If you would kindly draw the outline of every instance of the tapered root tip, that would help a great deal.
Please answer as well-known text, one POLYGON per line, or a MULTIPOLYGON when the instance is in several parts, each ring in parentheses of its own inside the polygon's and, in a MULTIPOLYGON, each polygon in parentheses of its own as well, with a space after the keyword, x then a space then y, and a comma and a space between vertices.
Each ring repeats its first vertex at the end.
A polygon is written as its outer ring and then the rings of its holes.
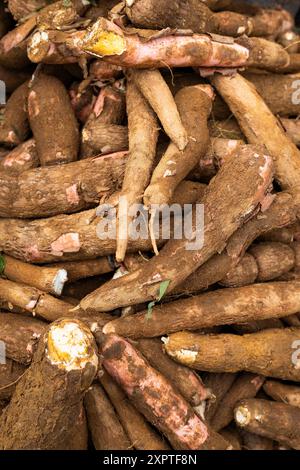
POLYGON ((60 296, 61 295, 65 284, 68 280, 68 278, 67 271, 64 269, 60 269, 57 273, 53 281, 53 290, 55 294, 60 296))
POLYGON ((235 420, 237 424, 241 427, 245 427, 250 422, 251 418, 251 414, 249 410, 245 406, 241 405, 236 408, 234 413, 235 415, 235 420))
POLYGON ((61 320, 52 324, 49 330, 46 338, 47 344, 47 356, 52 365, 56 365, 60 368, 67 371, 84 369, 87 364, 89 364, 97 370, 98 366, 98 357, 96 351, 96 347, 93 335, 87 327, 81 322, 73 320, 61 320))

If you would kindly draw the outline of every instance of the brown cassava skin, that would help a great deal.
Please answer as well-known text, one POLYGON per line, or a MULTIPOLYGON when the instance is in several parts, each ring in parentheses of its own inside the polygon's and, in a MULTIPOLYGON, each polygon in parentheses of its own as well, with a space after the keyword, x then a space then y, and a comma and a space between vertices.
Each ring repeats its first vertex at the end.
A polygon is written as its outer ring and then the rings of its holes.
POLYGON ((101 88, 93 106, 93 109, 88 118, 83 130, 87 129, 88 131, 90 125, 98 123, 99 124, 122 124, 125 114, 125 97, 124 90, 108 85, 102 88, 101 88))
POLYGON ((147 100, 159 119, 166 133, 179 150, 184 150, 188 142, 188 138, 186 126, 182 121, 182 117, 177 102, 173 98, 170 90, 163 78, 159 70, 135 70, 133 69, 129 71, 129 75, 142 94, 147 100))
POLYGON ((58 30, 47 30, 45 31, 43 27, 41 29, 36 31, 28 40, 28 46, 26 52, 30 61, 34 63, 56 64, 64 64, 85 63, 88 59, 87 54, 83 53, 79 48, 78 45, 86 33, 81 30, 62 31, 58 30))
POLYGON ((294 223, 289 223, 288 226, 280 228, 270 230, 260 236, 261 240, 278 242, 285 243, 291 243, 294 241, 300 241, 300 224, 298 221, 294 221, 294 223))
POLYGON ((49 3, 48 0, 8 0, 8 6, 9 10, 15 19, 16 20, 20 20, 29 15, 36 12, 47 5, 49 3))
POLYGON ((300 447, 300 410, 287 404, 272 402, 264 399, 254 399, 243 400, 237 405, 234 412, 236 423, 244 429, 252 433, 258 434, 260 436, 275 440, 284 445, 287 445, 299 451, 300 447))
POLYGON ((237 374, 229 373, 208 373, 203 379, 206 386, 211 392, 212 396, 211 400, 208 401, 205 410, 205 421, 210 422, 223 398, 226 394, 234 382, 237 374))
POLYGON ((258 92, 263 98, 267 105, 275 115, 279 114, 281 116, 298 116, 300 112, 300 104, 297 104, 297 100, 293 99, 293 95, 298 88, 292 85, 297 82, 300 83, 300 74, 289 74, 285 75, 279 74, 259 74, 246 72, 242 75, 255 86, 258 92))
POLYGON ((270 439, 248 432, 244 430, 240 430, 241 438, 242 436, 243 448, 246 450, 274 450, 274 442, 270 439))
POLYGON ((280 34, 277 38, 277 42, 287 49, 286 50, 290 53, 289 54, 297 53, 299 49, 299 36, 296 32, 289 30, 291 31, 287 31, 284 33, 280 34))
POLYGON ((294 267, 295 263, 295 255, 293 249, 286 245, 276 242, 262 242, 249 248, 249 253, 255 258, 258 268, 258 272, 257 281, 263 282, 277 278, 294 267))
POLYGON ((128 150, 128 130, 126 126, 120 125, 103 123, 95 121, 93 121, 86 125, 82 133, 81 152, 82 158, 85 158, 102 154, 107 154, 117 152, 123 152, 128 150))
POLYGON ((256 281, 258 274, 258 266, 256 262, 254 257, 248 253, 246 253, 237 265, 227 273, 225 277, 220 280, 218 283, 226 287, 240 287, 248 285, 253 283, 256 281))
POLYGON ((117 413, 120 421, 128 436, 133 446, 137 450, 169 450, 170 448, 164 440, 148 423, 144 417, 131 403, 120 387, 117 384, 107 373, 104 373, 99 380, 105 390, 117 413))
MULTIPOLYGON (((4 157, 0 162, 0 171, 5 173, 7 175, 18 175, 23 172, 37 167, 39 164, 39 160, 34 139, 30 139, 16 147, 4 156, 4 157)), ((11 191, 14 188, 10 188, 11 191)))
MULTIPOLYGON (((144 34, 144 30, 124 30, 104 18, 100 18, 87 31, 80 46, 82 51, 93 55, 113 64, 125 67, 146 68, 202 66, 207 67, 215 66, 224 67, 238 67, 246 64, 249 56, 248 49, 233 42, 228 44, 212 40, 209 35, 193 34, 177 34, 166 30, 165 35, 152 32, 144 34), (98 37, 102 34, 114 34, 118 41, 122 42, 116 54, 107 47, 107 41, 104 45, 98 37)), ((277 64, 279 58, 275 57, 277 64)))
POLYGON ((282 70, 288 66, 290 62, 290 56, 286 50, 280 45, 276 43, 263 38, 258 37, 254 37, 248 38, 247 36, 243 36, 235 40, 236 44, 239 44, 245 48, 249 51, 249 57, 247 62, 247 66, 256 68, 261 69, 273 71, 282 70))
POLYGON ((254 398, 259 390, 262 386, 265 380, 264 377, 254 374, 244 373, 237 378, 220 403, 210 423, 211 427, 216 431, 219 431, 227 426, 234 418, 234 408, 239 401, 243 399, 254 398))
POLYGON ((299 340, 300 328, 295 328, 275 329, 269 329, 248 335, 238 336, 231 334, 207 335, 203 335, 187 332, 183 332, 175 333, 169 336, 165 344, 165 350, 172 358, 180 363, 199 370, 204 370, 212 372, 235 372, 243 370, 249 372, 282 379, 287 380, 299 381, 299 369, 292 361, 292 356, 295 351, 293 348, 293 343, 299 340))
POLYGON ((211 137, 209 145, 208 150, 205 156, 199 160, 198 165, 190 172, 189 177, 195 180, 205 182, 209 182, 211 178, 215 175, 222 164, 228 159, 232 157, 236 156, 237 150, 246 143, 242 140, 238 140, 219 138, 211 137))
POLYGON ((283 9, 277 9, 260 9, 251 19, 253 26, 252 35, 257 37, 264 36, 270 37, 273 36, 277 36, 293 29, 294 25, 294 20, 291 14, 287 11, 283 9))
POLYGON ((29 82, 27 81, 15 90, 7 101, 4 114, 3 120, 0 126, 0 143, 9 146, 15 146, 20 144, 25 141, 29 133, 29 127, 26 106, 27 99, 29 90, 28 91, 29 82))
POLYGON ((300 53, 292 53, 294 54, 290 54, 290 61, 288 65, 283 69, 280 71, 283 73, 288 73, 288 74, 292 73, 296 73, 300 72, 300 53))
POLYGON ((114 266, 113 262, 109 260, 109 257, 105 257, 101 258, 81 261, 59 263, 45 267, 46 269, 50 268, 55 269, 66 269, 68 277, 68 282, 74 282, 78 280, 112 272, 114 270, 114 266))
POLYGON ((233 426, 229 426, 229 427, 223 429, 218 433, 231 444, 233 450, 242 450, 242 445, 241 438, 238 432, 233 426))
MULTIPOLYGON (((17 219, 0 219, 0 244, 1 250, 12 257, 33 263, 45 263, 91 259, 114 254, 116 249, 116 241, 106 236, 102 229, 97 226, 102 220, 96 210, 92 209, 75 214, 55 216, 51 218, 32 221, 17 219), (11 238, 11 233, 14 233, 14 239, 11 238)), ((188 203, 194 202, 197 195, 202 197, 204 187, 189 183, 182 186, 183 189, 192 186, 192 190, 179 200, 179 202, 188 203)), ((150 238, 145 239, 129 240, 128 251, 134 252, 151 250, 152 245, 150 238)), ((158 239, 158 245, 162 246, 163 238, 158 239)))
MULTIPOLYGON (((193 272, 217 252, 222 251, 228 239, 243 223, 246 217, 253 213, 265 197, 266 192, 272 180, 272 168, 271 159, 263 154, 259 148, 255 149, 248 147, 241 150, 238 159, 233 158, 226 162, 217 175, 209 184, 201 201, 205 206, 204 225, 204 246, 199 249, 187 249, 187 239, 169 241, 157 257, 149 261, 146 265, 125 277, 108 283, 93 294, 82 301, 81 305, 84 310, 108 311, 120 306, 126 306, 150 300, 156 299, 160 282, 170 280, 168 291, 169 292, 181 283, 193 272), (232 186, 230 182, 233 174, 238 175, 237 184, 232 186), (184 258, 185 264, 178 271, 178 263, 184 258), (219 229, 220 225, 224 228, 221 235, 219 229), (260 154, 259 158, 254 158, 254 154, 260 154), (223 195, 226 191, 226 199, 223 195)), ((199 235, 199 227, 194 233, 199 235)))
POLYGON ((129 450, 132 445, 124 429, 121 424, 115 411, 110 401, 102 387, 95 383, 87 392, 84 399, 84 403, 87 415, 88 426, 90 430, 93 443, 96 450, 129 450))
POLYGON ((288 245, 278 242, 260 242, 260 243, 252 246, 238 264, 238 265, 228 272, 225 278, 220 281, 221 284, 227 287, 236 287, 250 284, 256 281, 264 282, 279 278, 282 280, 281 276, 288 272, 295 267, 296 263, 294 250, 288 245))
POLYGON ((101 200, 106 198, 119 189, 122 181, 127 159, 125 155, 118 154, 69 163, 62 166, 42 167, 25 171, 15 176, 9 175, 5 172, 0 172, 0 191, 1 195, 0 212, 0 217, 34 218, 54 216, 60 214, 68 214, 95 207, 101 200))
POLYGON ((263 388, 267 395, 271 397, 273 400, 286 403, 287 404, 295 407, 300 408, 300 387, 286 384, 276 381, 271 380, 267 380, 264 385, 263 388))
POLYGON ((300 144, 300 121, 297 119, 280 118, 280 121, 283 127, 292 141, 293 141, 295 145, 299 146, 300 144))
POLYGON ((50 6, 48 1, 48 4, 42 9, 38 13, 37 18, 37 22, 38 26, 46 28, 61 29, 73 25, 79 19, 81 14, 84 14, 88 7, 85 3, 80 0, 72 0, 67 4, 62 0, 54 2, 50 0, 50 6))
POLYGON ((3 255, 4 267, 2 274, 9 280, 29 285, 45 292, 56 295, 60 295, 67 278, 67 272, 64 267, 55 267, 47 266, 43 267, 37 266, 20 261, 5 255, 3 255))
POLYGON ((275 176, 283 189, 296 189, 300 184, 300 153, 297 148, 286 135, 276 118, 270 111, 252 84, 238 74, 234 77, 216 76, 212 80, 214 85, 227 103, 238 121, 241 128, 249 143, 253 144, 258 143, 266 148, 270 155, 274 158, 275 170, 275 176), (260 124, 264 121, 264 127, 260 124))
POLYGON ((209 141, 209 134, 207 126, 207 120, 211 111, 213 95, 213 90, 208 85, 197 85, 193 87, 186 87, 180 90, 176 95, 175 100, 182 123, 188 134, 188 143, 182 152, 176 146, 172 141, 159 162, 152 175, 151 181, 144 194, 144 203, 148 208, 153 204, 168 204, 172 197, 175 189, 179 184, 205 155, 208 149, 209 141))
POLYGON ((221 289, 154 307, 151 318, 148 318, 147 311, 143 311, 131 317, 117 318, 103 328, 105 333, 114 333, 133 338, 154 337, 183 330, 196 330, 213 326, 238 323, 273 318, 280 318, 298 312, 300 308, 299 282, 280 282, 260 284, 254 284, 244 287, 221 289))
POLYGON ((19 70, 30 65, 30 61, 27 56, 27 39, 30 33, 32 32, 36 25, 36 15, 34 15, 25 22, 16 27, 1 38, 0 43, 0 65, 8 68, 15 69, 19 70))
POLYGON ((246 139, 245 138, 237 122, 234 118, 228 118, 225 120, 212 120, 208 122, 210 134, 211 137, 227 139, 240 140, 246 139))
MULTIPOLYGON (((237 323, 233 325, 234 328, 238 333, 243 334, 254 333, 265 329, 272 328, 284 328, 285 324, 284 325, 285 319, 281 320, 277 318, 273 318, 271 319, 253 321, 249 322, 237 323)), ((289 316, 285 317, 289 319, 289 316)))
POLYGON ((76 161, 79 149, 79 135, 78 126, 67 91, 64 86, 57 78, 47 75, 38 75, 32 80, 28 97, 28 113, 30 125, 36 142, 36 146, 40 161, 42 166, 52 165, 76 161))
POLYGON ((166 377, 188 402, 195 407, 199 406, 202 402, 210 397, 210 392, 204 385, 199 376, 189 369, 179 365, 173 361, 164 353, 162 342, 158 339, 140 339, 137 343, 136 347, 140 351, 150 364, 166 377))
POLYGON ((4 342, 6 346, 6 356, 11 359, 17 362, 25 365, 30 364, 34 352, 36 348, 37 342, 40 337, 44 332, 47 327, 47 324, 37 319, 16 314, 10 313, 0 313, 0 340, 4 342))
POLYGON ((118 208, 118 232, 116 258, 118 262, 123 261, 125 257, 128 243, 129 227, 132 218, 128 212, 134 204, 140 204, 142 201, 142 196, 151 178, 151 173, 156 154, 156 148, 158 136, 158 122, 154 113, 145 99, 132 80, 128 80, 127 87, 126 100, 128 121, 129 137, 129 151, 118 208))
POLYGON ((190 0, 183 2, 179 1, 171 5, 168 1, 150 0, 135 0, 134 2, 128 1, 125 2, 126 6, 125 12, 135 26, 150 29, 163 29, 168 27, 172 28, 189 29, 197 33, 209 32, 232 36, 243 34, 249 34, 253 28, 251 22, 247 17, 231 12, 213 13, 202 1, 190 0))
POLYGON ((0 400, 5 400, 10 399, 14 392, 16 385, 20 378, 24 373, 26 369, 26 366, 6 358, 6 364, 0 364, 0 400))
POLYGON ((101 352, 103 356, 103 365, 106 370, 120 385, 139 411, 161 432, 166 436, 174 449, 194 450, 199 449, 225 449, 229 446, 223 438, 210 430, 206 426, 194 412, 192 408, 169 382, 166 378, 150 366, 138 351, 128 342, 124 339, 115 335, 110 335, 102 339, 101 352))
POLYGON ((3 300, 34 314, 38 315, 47 321, 54 321, 63 316, 72 316, 72 312, 69 311, 74 307, 71 304, 55 298, 48 294, 33 287, 31 287, 8 280, 0 279, 0 298, 3 300))
MULTIPOLYGON (((1 416, 0 447, 3 450, 29 449, 34 450, 87 450, 87 442, 86 422, 82 404, 84 394, 91 384, 96 374, 98 362, 95 341, 90 331, 83 323, 72 320, 77 324, 85 339, 86 347, 82 367, 78 366, 71 369, 64 362, 64 356, 56 356, 50 347, 50 335, 57 324, 53 324, 41 339, 31 365, 20 380, 10 403, 1 416), (19 432, 20 429, 26 429, 26 432, 19 432)), ((62 320, 58 325, 62 325, 67 321, 62 320)), ((79 359, 80 366, 83 360, 79 359)))

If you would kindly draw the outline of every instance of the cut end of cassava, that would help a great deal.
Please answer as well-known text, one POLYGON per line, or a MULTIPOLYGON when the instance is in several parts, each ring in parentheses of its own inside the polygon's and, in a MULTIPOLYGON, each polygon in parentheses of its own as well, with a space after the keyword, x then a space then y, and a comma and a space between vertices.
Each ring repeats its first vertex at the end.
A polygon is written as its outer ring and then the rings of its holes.
POLYGON ((73 320, 61 320, 52 324, 46 338, 47 343, 46 347, 47 353, 47 357, 51 364, 56 365, 61 369, 68 371, 77 370, 82 370, 89 364, 96 369, 98 368, 98 357, 93 346, 95 344, 93 336, 89 329, 81 322, 73 320))
POLYGON ((116 332, 114 325, 113 327, 113 322, 110 322, 108 323, 104 326, 102 330, 105 335, 112 334, 116 332))
POLYGON ((247 426, 251 419, 251 414, 247 407, 240 405, 242 406, 238 406, 235 411, 235 420, 237 424, 241 427, 243 427, 247 426))
POLYGON ((48 33, 45 31, 36 31, 38 32, 34 33, 29 42, 27 50, 28 56, 31 62, 38 63, 42 61, 46 57, 50 47, 48 33))
POLYGON ((115 31, 111 31, 112 27, 105 27, 109 23, 104 20, 100 19, 92 26, 85 36, 82 41, 82 49, 87 52, 97 56, 102 57, 114 55, 119 55, 123 54, 126 50, 126 42, 121 32, 117 26, 115 31))
POLYGON ((60 296, 61 295, 65 284, 68 280, 68 275, 66 270, 64 269, 60 269, 57 273, 53 281, 53 291, 55 294, 60 296))

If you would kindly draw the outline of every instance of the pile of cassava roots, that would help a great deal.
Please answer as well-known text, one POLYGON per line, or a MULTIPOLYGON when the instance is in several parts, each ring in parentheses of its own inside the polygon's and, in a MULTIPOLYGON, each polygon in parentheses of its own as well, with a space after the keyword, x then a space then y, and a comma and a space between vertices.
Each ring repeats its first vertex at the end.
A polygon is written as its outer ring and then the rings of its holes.
POLYGON ((71 0, 0 0, 0 450, 280 450, 300 449, 300 118, 300 34, 290 13, 282 8, 263 9, 239 0, 71 0))

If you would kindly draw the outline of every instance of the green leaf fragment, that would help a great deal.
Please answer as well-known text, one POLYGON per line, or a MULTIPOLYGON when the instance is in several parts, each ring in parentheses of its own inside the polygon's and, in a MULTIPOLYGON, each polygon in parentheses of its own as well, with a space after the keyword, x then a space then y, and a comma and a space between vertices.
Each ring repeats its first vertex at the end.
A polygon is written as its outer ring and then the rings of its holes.
POLYGON ((0 256, 0 275, 2 275, 4 271, 5 267, 5 260, 3 256, 1 254, 0 256))
POLYGON ((166 280, 161 283, 159 289, 158 297, 156 301, 153 301, 148 304, 147 310, 146 319, 149 320, 152 318, 153 307, 155 306, 157 302, 161 301, 164 296, 166 293, 170 283, 170 280, 166 280))

